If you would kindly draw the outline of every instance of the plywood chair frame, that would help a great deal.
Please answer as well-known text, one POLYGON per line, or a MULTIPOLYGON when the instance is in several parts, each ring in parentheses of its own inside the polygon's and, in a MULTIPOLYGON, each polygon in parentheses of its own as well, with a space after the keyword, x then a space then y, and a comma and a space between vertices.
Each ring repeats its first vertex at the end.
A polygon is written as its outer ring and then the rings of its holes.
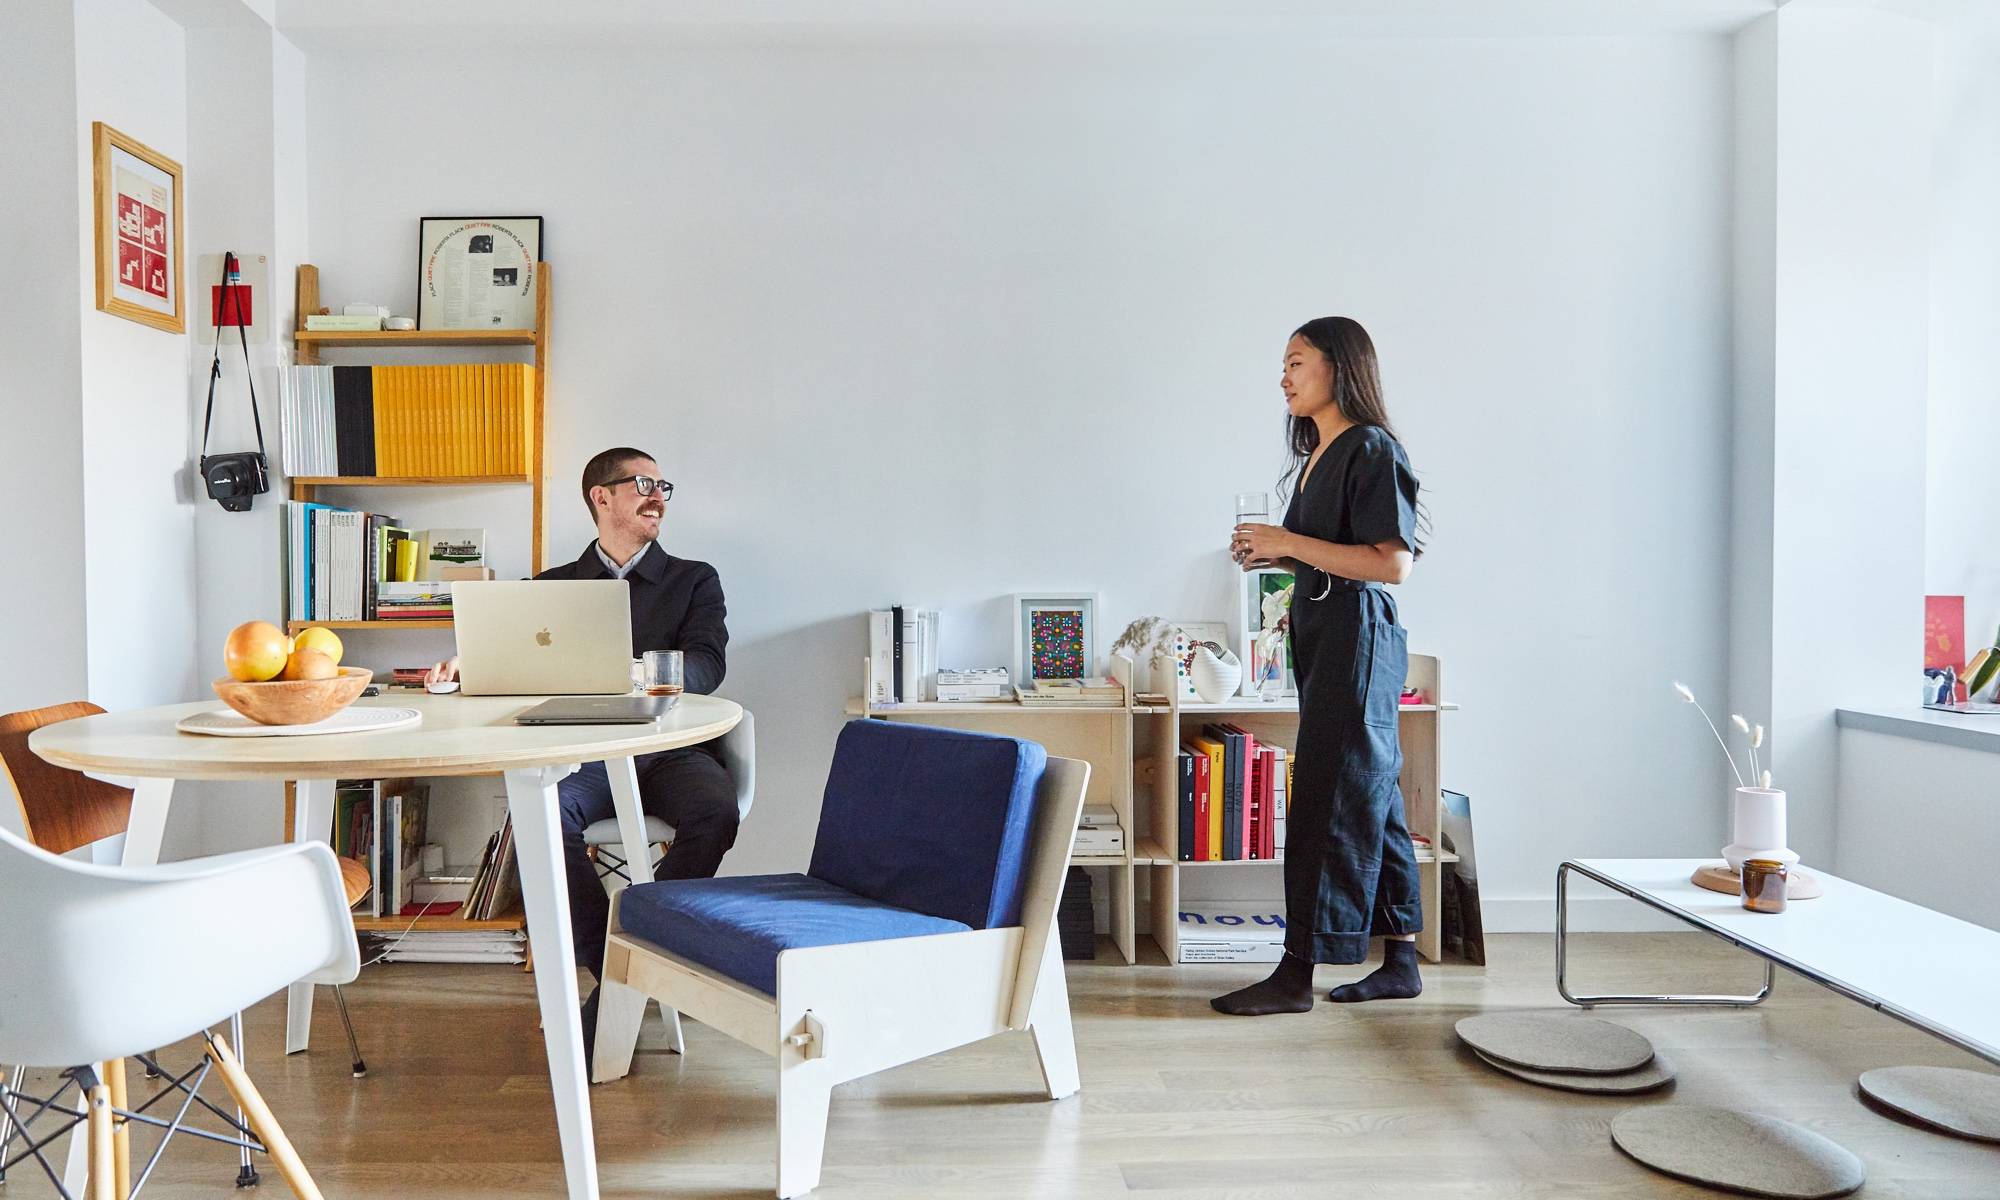
POLYGON ((1050 756, 1038 788, 1028 873, 1018 926, 786 950, 777 956, 777 994, 767 995, 625 931, 614 899, 594 1055, 595 1081, 619 1079, 629 1072, 645 1003, 649 996, 775 1058, 778 1072, 777 1196, 788 1199, 814 1189, 820 1177, 831 1088, 841 1083, 1009 1031, 1026 1030, 1033 1035, 1048 1098, 1062 1099, 1080 1088, 1072 1025, 1055 917, 1091 769, 1087 762, 1050 756))

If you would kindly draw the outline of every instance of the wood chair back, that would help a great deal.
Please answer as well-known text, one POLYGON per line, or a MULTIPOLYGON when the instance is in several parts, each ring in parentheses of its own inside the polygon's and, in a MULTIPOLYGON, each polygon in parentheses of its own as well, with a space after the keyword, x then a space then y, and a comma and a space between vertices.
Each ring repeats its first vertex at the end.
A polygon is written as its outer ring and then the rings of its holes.
POLYGON ((82 773, 46 762, 28 748, 28 737, 39 728, 65 720, 103 713, 103 708, 86 701, 76 701, 0 716, 0 773, 11 786, 21 810, 27 840, 46 852, 61 855, 81 846, 126 832, 130 816, 132 790, 94 779, 82 773))

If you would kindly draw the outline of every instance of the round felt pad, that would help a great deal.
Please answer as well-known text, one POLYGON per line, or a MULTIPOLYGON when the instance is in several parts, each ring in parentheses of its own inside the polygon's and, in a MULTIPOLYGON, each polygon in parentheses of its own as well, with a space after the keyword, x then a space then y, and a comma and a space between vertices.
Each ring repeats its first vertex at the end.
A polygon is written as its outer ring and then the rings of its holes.
POLYGON ((1619 1074, 1636 1070, 1653 1059, 1653 1047, 1645 1037, 1627 1028, 1601 1019, 1565 1013, 1525 1012, 1489 1014, 1461 1019, 1455 1027, 1459 1037, 1486 1057, 1533 1070, 1573 1073, 1619 1074))
POLYGON ((1666 1059, 1656 1054, 1650 1062, 1634 1071, 1617 1074, 1592 1074, 1539 1071, 1506 1063, 1475 1050, 1475 1054, 1495 1069, 1525 1081, 1548 1087, 1575 1092, 1599 1094, 1637 1094, 1661 1087, 1675 1079, 1674 1069, 1666 1059))
POLYGON ((1867 1097, 1919 1122, 1952 1135, 1980 1141, 2000 1142, 2000 1075, 1955 1068, 1910 1066, 1872 1070, 1860 1076, 1859 1087, 1867 1097))
POLYGON ((1658 1172, 1707 1186, 1786 1200, 1816 1200, 1847 1195, 1861 1187, 1867 1177, 1863 1164, 1854 1154, 1817 1133, 1775 1118, 1715 1107, 1662 1104, 1630 1110, 1617 1118, 1610 1127, 1614 1144, 1629 1157, 1658 1172))

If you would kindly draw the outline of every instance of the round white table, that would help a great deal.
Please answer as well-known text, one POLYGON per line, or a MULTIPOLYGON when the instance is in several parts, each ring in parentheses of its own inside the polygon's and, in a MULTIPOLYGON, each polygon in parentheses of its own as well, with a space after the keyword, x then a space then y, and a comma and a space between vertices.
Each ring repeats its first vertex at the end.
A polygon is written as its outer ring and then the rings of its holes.
MULTIPOLYGON (((598 1195, 560 832, 557 783, 585 762, 605 761, 628 862, 649 861, 633 756, 717 739, 736 725, 743 711, 732 700, 688 694, 670 714, 646 725, 520 726, 512 718, 545 697, 476 697, 400 692, 357 704, 415 708, 423 714, 419 724, 376 732, 253 738, 217 737, 179 733, 174 726, 186 716, 223 707, 218 700, 91 716, 44 727, 30 736, 30 749, 51 763, 128 783, 135 790, 123 861, 131 865, 156 863, 175 780, 261 780, 296 784, 293 838, 325 841, 330 836, 336 780, 504 773, 514 836, 566 1174, 570 1200, 588 1200, 598 1195)), ((313 987, 299 983, 288 991, 287 1053, 308 1045, 313 987)))

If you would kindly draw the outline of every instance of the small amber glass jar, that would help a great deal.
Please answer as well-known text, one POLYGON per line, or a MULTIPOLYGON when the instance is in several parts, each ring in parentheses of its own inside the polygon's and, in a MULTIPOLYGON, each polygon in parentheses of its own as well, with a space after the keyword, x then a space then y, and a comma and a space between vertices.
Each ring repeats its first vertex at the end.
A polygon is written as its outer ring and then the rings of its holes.
POLYGON ((1785 910, 1787 901, 1788 869, 1782 861, 1770 859, 1747 859, 1742 863, 1741 882, 1742 905, 1746 910, 1763 913, 1780 913, 1785 910))

